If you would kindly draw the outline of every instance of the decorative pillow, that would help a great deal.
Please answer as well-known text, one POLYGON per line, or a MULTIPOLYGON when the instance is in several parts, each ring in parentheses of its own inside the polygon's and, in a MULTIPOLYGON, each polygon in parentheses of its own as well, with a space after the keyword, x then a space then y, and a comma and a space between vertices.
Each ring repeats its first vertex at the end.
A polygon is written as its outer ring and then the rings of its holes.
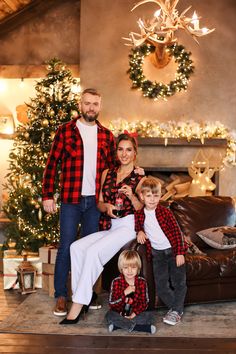
POLYGON ((199 249, 196 245, 185 236, 184 237, 185 241, 187 244, 188 248, 187 252, 190 254, 197 255, 207 255, 199 249))
POLYGON ((216 227, 203 230, 197 232, 197 235, 206 243, 210 246, 217 249, 228 249, 235 248, 236 246, 236 227, 222 226, 220 227, 216 227))

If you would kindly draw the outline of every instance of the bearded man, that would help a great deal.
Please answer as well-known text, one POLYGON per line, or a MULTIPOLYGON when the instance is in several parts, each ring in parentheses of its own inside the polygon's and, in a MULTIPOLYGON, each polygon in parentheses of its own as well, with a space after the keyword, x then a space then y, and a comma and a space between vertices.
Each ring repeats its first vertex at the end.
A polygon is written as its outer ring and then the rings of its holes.
MULTIPOLYGON (((67 280, 70 268, 70 245, 77 240, 78 229, 79 223, 81 226, 80 238, 98 231, 99 220, 100 214, 96 205, 99 195, 101 175, 104 169, 112 168, 115 160, 115 140, 113 134, 106 128, 99 123, 97 119, 101 109, 101 96, 95 89, 90 88, 83 90, 79 104, 80 116, 60 126, 57 130, 47 162, 44 173, 43 180, 43 206, 45 211, 49 213, 56 213, 56 204, 54 196, 54 186, 59 164, 60 166, 60 198, 61 202, 60 209, 60 242, 56 260, 55 268, 54 283, 56 303, 54 311, 54 315, 63 316, 67 315, 67 280)), ((92 300, 96 300, 94 296, 92 300)))

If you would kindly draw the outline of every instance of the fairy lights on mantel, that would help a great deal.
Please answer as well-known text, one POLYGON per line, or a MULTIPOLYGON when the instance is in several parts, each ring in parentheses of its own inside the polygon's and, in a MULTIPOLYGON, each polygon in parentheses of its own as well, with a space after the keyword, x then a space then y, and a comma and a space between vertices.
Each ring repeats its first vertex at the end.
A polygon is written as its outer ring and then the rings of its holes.
POLYGON ((136 133, 140 137, 164 138, 164 146, 168 146, 168 139, 173 138, 177 139, 184 138, 189 142, 193 139, 199 139, 203 145, 206 139, 226 139, 227 141, 226 155, 223 159, 223 165, 227 167, 236 166, 236 130, 231 130, 219 121, 199 123, 192 120, 184 121, 174 121, 160 122, 156 120, 152 121, 144 120, 140 121, 138 120, 130 122, 122 118, 115 119, 117 120, 110 121, 109 126, 115 136, 117 136, 125 130, 131 133, 136 133))

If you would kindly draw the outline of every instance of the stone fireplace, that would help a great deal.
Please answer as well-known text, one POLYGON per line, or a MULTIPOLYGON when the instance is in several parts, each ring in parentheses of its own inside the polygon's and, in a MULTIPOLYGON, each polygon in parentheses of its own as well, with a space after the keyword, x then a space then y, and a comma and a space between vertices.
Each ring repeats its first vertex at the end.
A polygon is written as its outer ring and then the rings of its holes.
MULTIPOLYGON (((186 139, 162 138, 138 138, 139 150, 138 161, 138 165, 143 167, 145 169, 146 175, 150 174, 160 179, 164 186, 162 193, 165 200, 171 198, 182 197, 188 195, 188 190, 191 184, 192 180, 188 173, 188 168, 201 149, 202 151, 209 161, 209 167, 213 168, 221 166, 222 160, 226 153, 227 141, 224 139, 206 139, 203 143, 198 139, 192 139, 189 143, 186 139)), ((211 179, 216 186, 216 188, 212 191, 207 191, 207 195, 213 194, 215 195, 219 195, 220 180, 220 175, 219 171, 216 171, 211 179)))

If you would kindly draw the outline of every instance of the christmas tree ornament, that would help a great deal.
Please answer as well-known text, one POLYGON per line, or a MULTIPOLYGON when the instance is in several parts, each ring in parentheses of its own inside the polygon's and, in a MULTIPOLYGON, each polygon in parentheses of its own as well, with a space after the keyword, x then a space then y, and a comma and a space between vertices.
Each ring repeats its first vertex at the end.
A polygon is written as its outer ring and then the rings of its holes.
POLYGON ((50 122, 46 119, 45 118, 42 122, 42 126, 44 127, 48 127, 49 123, 50 122))
POLYGON ((40 208, 39 207, 38 216, 39 221, 42 221, 42 209, 40 208))
POLYGON ((55 112, 52 108, 49 112, 50 116, 54 116, 55 114, 55 112))
POLYGON ((73 110, 71 112, 71 117, 75 119, 78 118, 79 115, 78 112, 79 111, 73 110))

